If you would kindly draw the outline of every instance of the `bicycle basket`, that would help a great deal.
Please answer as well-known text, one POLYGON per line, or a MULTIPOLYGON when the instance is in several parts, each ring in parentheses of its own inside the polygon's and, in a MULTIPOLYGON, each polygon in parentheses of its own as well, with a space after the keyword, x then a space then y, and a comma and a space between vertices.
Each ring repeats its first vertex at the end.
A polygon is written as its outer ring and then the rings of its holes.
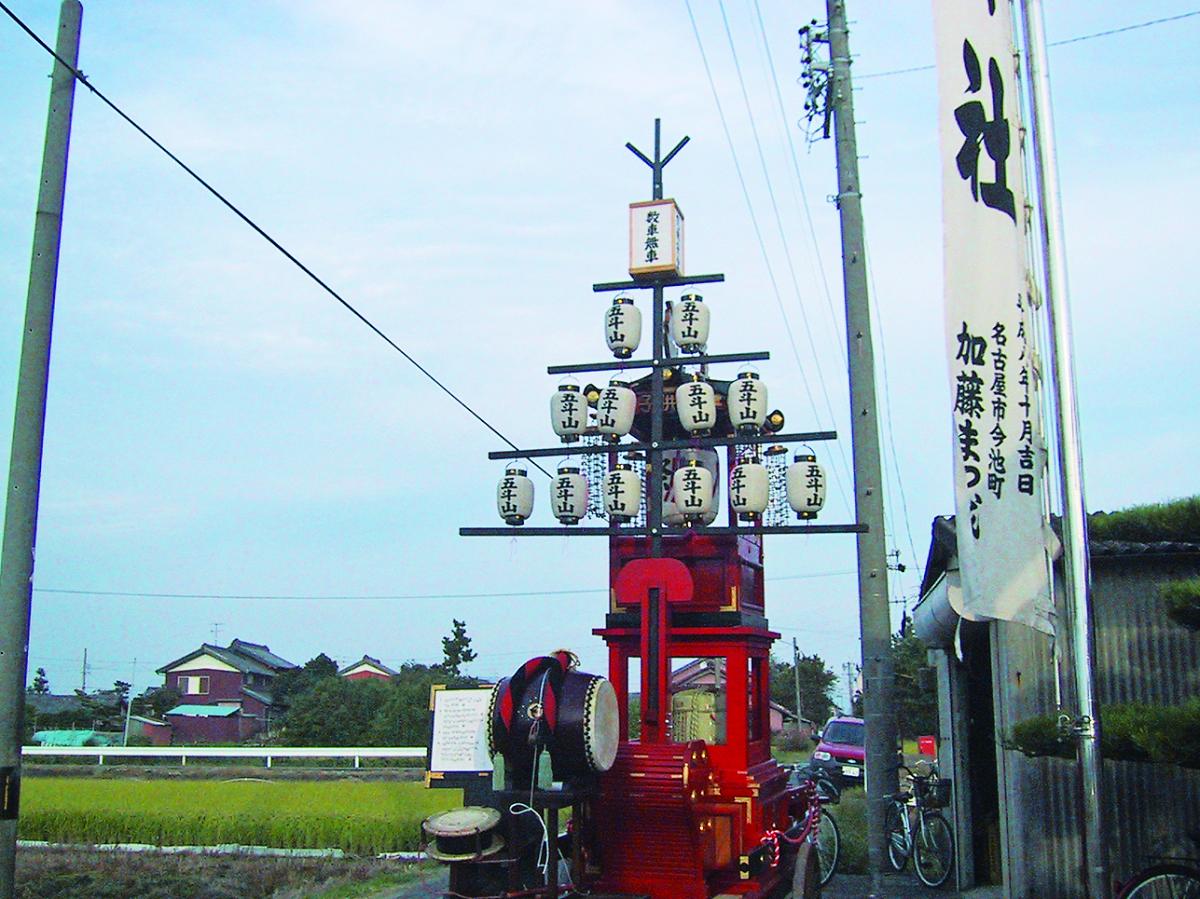
POLYGON ((925 808, 935 809, 947 807, 950 802, 952 779, 943 778, 935 780, 914 780, 913 785, 917 803, 925 808))

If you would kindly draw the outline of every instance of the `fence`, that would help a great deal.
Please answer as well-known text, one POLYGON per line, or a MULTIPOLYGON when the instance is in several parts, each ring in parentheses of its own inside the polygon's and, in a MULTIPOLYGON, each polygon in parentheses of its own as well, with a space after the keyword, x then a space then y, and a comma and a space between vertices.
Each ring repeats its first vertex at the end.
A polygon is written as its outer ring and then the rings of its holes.
POLYGON ((103 765, 106 758, 180 758, 180 765, 186 765, 189 758, 264 759, 266 768, 271 768, 274 759, 308 758, 329 759, 353 759, 354 768, 359 768, 362 759, 380 759, 425 758, 427 752, 424 747, 218 747, 201 746, 181 747, 75 747, 27 746, 22 748, 22 756, 26 759, 44 757, 96 757, 98 765, 103 765))

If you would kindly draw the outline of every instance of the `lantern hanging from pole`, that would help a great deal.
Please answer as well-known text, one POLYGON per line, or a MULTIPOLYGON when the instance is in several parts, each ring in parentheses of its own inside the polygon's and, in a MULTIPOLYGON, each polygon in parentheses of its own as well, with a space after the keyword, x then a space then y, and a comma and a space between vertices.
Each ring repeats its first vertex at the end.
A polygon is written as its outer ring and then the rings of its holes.
POLYGON ((696 354, 704 352, 708 341, 710 316, 709 307, 704 304, 701 296, 696 294, 685 294, 678 302, 673 305, 670 323, 671 338, 684 354, 696 354))
POLYGON ((814 519, 822 508, 825 500, 826 490, 826 479, 824 470, 813 454, 796 454, 792 465, 788 466, 786 478, 788 503, 800 519, 814 519))
POLYGON ((605 510, 613 522, 629 522, 639 513, 641 494, 641 481, 630 463, 619 463, 606 474, 604 490, 604 502, 605 510))
POLYGON ((514 466, 507 468, 497 487, 497 508, 500 515, 508 525, 521 526, 532 513, 534 498, 534 484, 527 476, 526 470, 514 466))
POLYGON ((769 477, 766 467, 755 459, 751 459, 734 467, 730 476, 730 505, 742 520, 753 521, 758 519, 767 508, 769 497, 769 477))
POLYGON ((551 398, 550 409, 553 430, 561 439, 563 443, 575 442, 586 429, 587 423, 587 407, 578 384, 561 384, 551 398))
POLYGON ((605 332, 608 346, 617 358, 624 359, 629 358, 638 347, 640 342, 642 320, 640 311, 630 297, 615 297, 605 316, 605 332))
POLYGON ((609 386, 600 392, 596 405, 597 415, 597 428, 600 433, 616 438, 627 435, 630 431, 633 423, 637 401, 635 392, 624 382, 612 381, 609 386))
POLYGON ((756 372, 747 372, 738 373, 737 377, 729 386, 727 402, 731 422, 738 434, 756 434, 763 427, 767 417, 767 389, 756 372))
POLYGON ((715 395, 712 386, 696 374, 693 380, 685 383, 676 389, 676 404, 678 416, 683 427, 692 434, 705 435, 711 430, 715 423, 716 413, 715 395))
POLYGON ((712 472, 700 464, 698 460, 694 458, 675 471, 672 477, 672 485, 676 506, 686 521, 703 522, 707 515, 714 511, 714 481, 712 472))
POLYGON ((554 481, 551 500, 554 514, 564 525, 576 525, 587 513, 589 495, 587 481, 578 467, 561 466, 554 481))

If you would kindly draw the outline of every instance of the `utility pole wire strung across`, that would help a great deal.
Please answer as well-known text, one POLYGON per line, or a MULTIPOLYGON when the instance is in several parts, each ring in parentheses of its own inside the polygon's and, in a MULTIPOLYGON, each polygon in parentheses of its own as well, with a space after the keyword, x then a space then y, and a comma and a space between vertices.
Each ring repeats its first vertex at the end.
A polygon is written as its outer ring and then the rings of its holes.
MULTIPOLYGON (((90 82, 82 72, 62 58, 4 3, 0 0, 0 9, 14 21, 22 30, 68 70, 80 83, 182 169, 206 190, 346 309, 397 352, 464 410, 511 448, 520 451, 519 447, 485 419, 341 295, 212 185, 147 131, 90 82)), ((551 474, 534 460, 526 460, 549 478, 551 474)))

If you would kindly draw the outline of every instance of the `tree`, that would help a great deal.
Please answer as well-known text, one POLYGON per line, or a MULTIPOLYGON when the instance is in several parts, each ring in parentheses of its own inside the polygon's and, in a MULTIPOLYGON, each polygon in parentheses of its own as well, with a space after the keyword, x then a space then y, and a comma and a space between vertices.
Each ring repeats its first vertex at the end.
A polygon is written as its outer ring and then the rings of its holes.
POLYGON ((453 630, 451 636, 442 638, 444 660, 441 666, 447 673, 455 677, 461 676, 461 667, 477 658, 477 653, 470 649, 471 638, 466 635, 466 622, 452 619, 453 630))
POLYGON ((113 691, 116 695, 117 701, 117 706, 119 710, 123 710, 126 705, 132 685, 121 680, 114 681, 113 691))
MULTIPOLYGON (((800 715, 820 726, 829 716, 835 706, 832 694, 838 678, 820 656, 814 655, 799 655, 798 664, 800 687, 800 715)), ((796 703, 795 677, 796 667, 790 662, 783 662, 772 658, 770 675, 771 681, 770 690, 771 700, 793 710, 796 703)))
POLYGON ((922 670, 933 670, 927 663, 926 646, 916 634, 911 620, 907 620, 902 631, 892 635, 891 644, 892 663, 895 675, 894 702, 901 736, 907 738, 937 733, 937 693, 923 684, 922 670))
POLYGON ((478 686, 477 679, 451 676, 443 669, 410 662, 403 665, 390 684, 390 694, 374 718, 368 738, 369 745, 396 746, 411 746, 428 745, 430 737, 430 719, 429 710, 430 688, 437 683, 451 689, 460 689, 478 686))
POLYGON ((326 679, 337 677, 338 665, 323 652, 300 667, 282 671, 273 680, 271 688, 272 697, 277 704, 287 707, 299 696, 311 690, 319 683, 326 679))
POLYGON ((167 712, 179 705, 180 695, 174 688, 164 687, 149 688, 142 695, 132 698, 132 710, 134 714, 148 715, 156 719, 163 719, 167 712))
POLYGON ((28 690, 29 693, 40 695, 45 695, 50 693, 49 681, 44 668, 40 667, 36 669, 35 676, 28 690))
MULTIPOLYGON (((372 723, 391 694, 390 685, 378 679, 351 680, 335 677, 325 677, 319 679, 312 688, 294 697, 284 725, 282 739, 285 744, 296 746, 347 746, 369 744, 372 723)), ((427 702, 420 707, 427 713, 427 702)))

